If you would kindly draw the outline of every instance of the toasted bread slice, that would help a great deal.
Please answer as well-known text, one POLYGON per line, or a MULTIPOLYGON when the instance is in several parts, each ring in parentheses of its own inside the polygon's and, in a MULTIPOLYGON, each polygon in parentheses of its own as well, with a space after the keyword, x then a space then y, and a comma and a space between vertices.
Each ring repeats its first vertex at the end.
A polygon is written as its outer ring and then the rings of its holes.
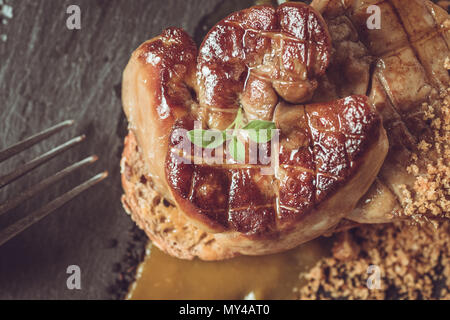
POLYGON ((153 182, 147 173, 146 165, 142 157, 141 151, 136 141, 134 134, 130 132, 126 139, 121 164, 122 184, 125 193, 122 197, 122 202, 126 211, 141 229, 143 229, 155 245, 163 251, 173 256, 183 259, 191 259, 198 257, 203 260, 221 260, 233 257, 239 254, 219 244, 214 235, 200 229, 188 221, 186 217, 179 212, 177 208, 159 195, 153 188, 153 182))

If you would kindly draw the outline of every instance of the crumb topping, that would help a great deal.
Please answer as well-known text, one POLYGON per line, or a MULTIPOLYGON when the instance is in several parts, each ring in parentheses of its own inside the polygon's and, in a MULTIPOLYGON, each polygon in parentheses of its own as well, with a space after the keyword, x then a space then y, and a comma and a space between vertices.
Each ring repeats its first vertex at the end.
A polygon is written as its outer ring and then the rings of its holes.
POLYGON ((401 187, 404 198, 402 199, 403 211, 404 216, 412 217, 416 223, 422 223, 429 220, 435 224, 440 220, 450 217, 450 147, 448 143, 450 140, 450 87, 446 90, 442 91, 438 99, 431 103, 424 103, 422 106, 423 118, 429 125, 432 133, 420 139, 417 148, 417 152, 412 155, 410 164, 407 168, 407 171, 414 176, 415 180, 413 187, 402 185, 401 187))
POLYGON ((447 220, 436 229, 430 223, 423 226, 402 223, 366 226, 347 232, 346 236, 339 237, 333 250, 334 256, 323 259, 314 266, 310 272, 300 275, 301 279, 306 281, 306 285, 294 290, 297 294, 299 299, 450 299, 450 236, 450 224, 447 220), (370 276, 368 267, 373 265, 378 267, 380 271, 380 289, 369 289, 367 282, 370 276), (353 252, 343 257, 339 253, 338 247, 353 248, 353 252))

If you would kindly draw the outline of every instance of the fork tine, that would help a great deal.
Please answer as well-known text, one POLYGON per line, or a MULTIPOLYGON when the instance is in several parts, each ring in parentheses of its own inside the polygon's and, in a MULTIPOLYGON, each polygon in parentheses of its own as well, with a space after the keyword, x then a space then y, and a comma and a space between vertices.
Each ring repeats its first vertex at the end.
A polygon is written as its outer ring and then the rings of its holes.
POLYGON ((18 206, 25 201, 31 198, 38 193, 46 189, 50 186, 61 180, 69 174, 74 171, 90 164, 98 160, 98 156, 91 156, 68 167, 62 170, 50 177, 40 182, 13 198, 8 200, 2 204, 0 204, 0 217, 7 212, 14 208, 18 206))
POLYGON ((75 122, 72 120, 67 120, 56 125, 37 134, 25 139, 22 141, 0 152, 0 163, 25 150, 43 140, 49 137, 67 127, 72 125, 75 122))
POLYGON ((4 230, 0 232, 0 246, 8 241, 34 224, 42 219, 52 212, 61 207, 84 191, 92 187, 98 183, 103 180, 109 175, 106 171, 97 175, 80 185, 74 188, 70 191, 55 199, 36 211, 25 217, 8 227, 4 230))
POLYGON ((0 177, 0 189, 8 184, 24 175, 35 168, 39 166, 63 152, 81 142, 85 139, 85 135, 82 135, 71 140, 55 148, 27 163, 21 167, 9 173, 4 176, 0 177))

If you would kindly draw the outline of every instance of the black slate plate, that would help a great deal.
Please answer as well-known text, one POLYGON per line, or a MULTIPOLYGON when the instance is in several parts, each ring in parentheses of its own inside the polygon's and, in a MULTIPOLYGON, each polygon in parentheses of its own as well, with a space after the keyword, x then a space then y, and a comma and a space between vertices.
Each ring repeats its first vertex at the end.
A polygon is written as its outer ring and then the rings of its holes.
POLYGON ((111 173, 109 178, 0 248, 0 299, 104 299, 120 297, 130 278, 117 281, 119 273, 136 264, 142 256, 145 240, 122 209, 120 202, 121 190, 119 168, 119 161, 127 124, 121 109, 120 96, 121 74, 132 52, 141 42, 158 34, 169 25, 185 28, 199 42, 210 26, 230 12, 250 5, 253 1, 225 0, 152 0, 79 0, 75 3, 81 8, 81 30, 73 31, 66 29, 67 7, 75 2, 67 0, 11 0, 15 17, 6 25, 0 25, 0 34, 7 33, 8 40, 0 43, 0 150, 30 135, 66 119, 73 119, 77 121, 73 127, 38 145, 28 152, 0 165, 0 174, 5 173, 37 155, 81 133, 87 134, 88 140, 0 192, 0 202, 73 162, 95 153, 101 159, 90 168, 72 176, 47 192, 0 219, 0 229, 6 225, 95 174, 106 169, 111 173), (69 265, 78 265, 81 269, 82 290, 68 290, 66 284, 67 277, 66 270, 69 265))

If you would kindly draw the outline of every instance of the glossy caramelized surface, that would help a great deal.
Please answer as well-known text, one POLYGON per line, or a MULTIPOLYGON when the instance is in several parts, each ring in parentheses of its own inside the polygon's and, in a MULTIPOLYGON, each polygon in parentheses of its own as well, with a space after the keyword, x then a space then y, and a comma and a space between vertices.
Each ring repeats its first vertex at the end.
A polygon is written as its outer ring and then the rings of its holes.
POLYGON ((322 17, 311 7, 304 4, 285 4, 276 9, 270 6, 257 6, 234 13, 220 22, 209 32, 199 50, 198 65, 199 102, 205 108, 208 126, 223 129, 233 121, 237 109, 242 105, 249 118, 270 119, 279 97, 292 103, 301 103, 311 98, 317 86, 317 78, 324 73, 329 63, 331 52, 331 42, 327 27, 322 17))
POLYGON ((326 104, 316 104, 306 106, 278 105, 274 118, 280 130, 279 166, 275 170, 275 175, 261 175, 261 165, 194 164, 194 148, 190 147, 190 154, 183 153, 185 158, 180 161, 180 151, 187 142, 187 135, 179 135, 179 129, 193 130, 193 121, 183 118, 175 124, 166 165, 168 183, 176 200, 184 212, 218 230, 233 230, 256 238, 276 237, 279 232, 302 219, 309 211, 320 203, 358 170, 362 156, 368 147, 379 139, 380 117, 373 111, 366 96, 354 96, 326 104))
POLYGON ((140 146, 144 150, 146 160, 149 165, 148 173, 155 182, 155 189, 169 200, 171 197, 166 187, 164 167, 160 160, 165 158, 167 151, 167 139, 175 119, 186 115, 193 100, 189 89, 193 86, 197 54, 197 48, 190 36, 183 30, 176 28, 170 28, 163 31, 161 35, 142 44, 133 54, 131 60, 135 63, 129 63, 123 74, 122 94, 124 110, 128 119, 130 129, 134 131, 138 137, 140 146))

